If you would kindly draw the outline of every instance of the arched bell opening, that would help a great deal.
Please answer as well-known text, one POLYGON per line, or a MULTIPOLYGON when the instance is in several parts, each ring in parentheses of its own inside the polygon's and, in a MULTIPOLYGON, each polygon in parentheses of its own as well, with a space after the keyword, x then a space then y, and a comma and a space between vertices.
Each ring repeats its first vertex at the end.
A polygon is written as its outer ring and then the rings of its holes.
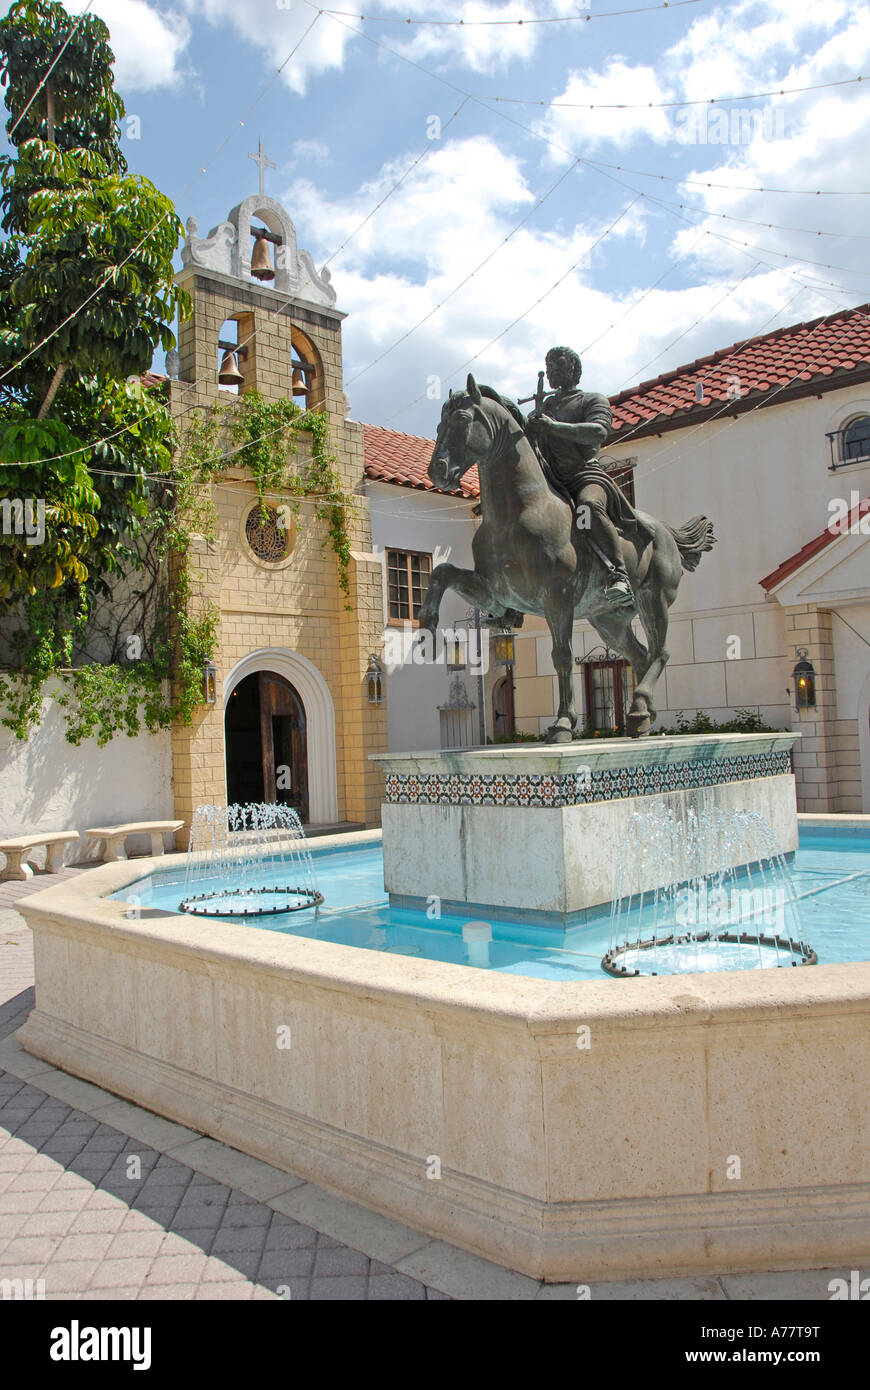
POLYGON ((291 394, 294 401, 304 409, 317 409, 325 403, 325 392, 322 363, 319 352, 310 338, 294 324, 291 329, 291 394))
POLYGON ((217 345, 218 385, 220 390, 232 394, 240 394, 255 387, 254 316, 251 312, 241 312, 223 321, 217 345))

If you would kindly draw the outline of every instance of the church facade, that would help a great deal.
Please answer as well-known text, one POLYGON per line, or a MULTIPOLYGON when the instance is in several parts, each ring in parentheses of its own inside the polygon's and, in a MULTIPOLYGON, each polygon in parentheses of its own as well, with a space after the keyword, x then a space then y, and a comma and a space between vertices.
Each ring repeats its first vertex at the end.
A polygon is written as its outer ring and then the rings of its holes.
MULTIPOLYGON (((355 498, 346 591, 341 587, 337 557, 326 540, 326 523, 315 516, 315 502, 306 498, 295 515, 280 492, 265 497, 265 519, 248 469, 229 466, 211 484, 217 523, 215 540, 195 539, 191 556, 194 611, 208 601, 220 614, 211 696, 189 727, 178 725, 172 735, 174 814, 188 823, 197 804, 225 801, 277 801, 292 805, 307 825, 377 824, 382 787, 368 755, 387 748, 384 700, 373 699, 367 674, 381 645, 381 563, 372 550, 368 511, 363 498, 363 427, 347 419, 342 380, 341 320, 327 271, 318 275, 307 252, 298 247, 294 225, 282 205, 262 193, 243 200, 208 237, 200 237, 191 218, 177 282, 191 294, 194 314, 180 326, 178 379, 172 382, 172 406, 178 418, 228 399, 219 377, 238 377, 229 392, 258 391, 267 402, 291 397, 306 410, 324 411, 343 489, 355 498)), ((297 466, 304 469, 311 437, 299 430, 297 466)))

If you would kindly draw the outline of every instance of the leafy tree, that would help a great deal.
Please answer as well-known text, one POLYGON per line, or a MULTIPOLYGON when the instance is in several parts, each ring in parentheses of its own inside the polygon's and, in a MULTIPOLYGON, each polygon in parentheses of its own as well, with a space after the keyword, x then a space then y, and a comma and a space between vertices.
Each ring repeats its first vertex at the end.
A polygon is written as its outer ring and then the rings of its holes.
MULTIPOLYGON (((44 501, 44 537, 39 545, 13 532, 0 538, 0 614, 13 615, 20 625, 6 632, 6 648, 23 678, 16 694, 9 680, 0 681, 0 693, 13 708, 5 721, 21 735, 36 720, 42 682, 53 671, 87 659, 88 622, 96 600, 109 596, 115 580, 166 554, 161 538, 173 505, 168 491, 151 480, 170 468, 175 436, 166 392, 143 389, 137 378, 150 367, 155 346, 174 347, 171 321, 189 310, 189 300, 174 285, 172 259, 182 228, 170 201, 146 178, 129 175, 119 143, 124 104, 114 90, 108 28, 94 15, 75 20, 54 0, 20 0, 0 22, 0 70, 8 110, 7 133, 14 152, 0 158, 0 211, 7 240, 0 245, 0 498, 44 501)), ((169 669, 166 615, 146 657, 159 647, 161 662, 138 682, 151 693, 169 669)), ((144 580, 154 589, 153 563, 144 580)))
POLYGON ((146 178, 129 175, 119 144, 123 103, 114 90, 108 29, 92 14, 77 22, 54 0, 19 0, 0 23, 0 75, 6 84, 7 134, 17 154, 0 157, 0 208, 6 240, 0 251, 0 487, 44 499, 52 520, 42 547, 16 547, 14 535, 0 549, 0 605, 48 584, 65 590, 59 598, 80 607, 79 586, 105 587, 105 574, 136 561, 135 542, 148 511, 145 474, 169 463, 172 425, 167 402, 128 390, 124 379, 148 370, 156 346, 174 347, 171 321, 189 310, 188 298, 174 286, 172 259, 182 228, 170 201, 146 178), (95 469, 107 467, 119 477, 104 478, 95 469), (128 423, 134 430, 108 440, 128 423))

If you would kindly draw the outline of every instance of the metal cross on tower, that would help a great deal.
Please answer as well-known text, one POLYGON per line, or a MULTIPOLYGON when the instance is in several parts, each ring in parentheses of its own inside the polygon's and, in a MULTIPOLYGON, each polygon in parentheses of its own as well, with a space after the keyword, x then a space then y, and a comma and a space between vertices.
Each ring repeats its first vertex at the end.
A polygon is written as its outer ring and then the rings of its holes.
POLYGON ((258 151, 256 154, 252 153, 248 153, 248 157, 258 164, 259 170, 259 192, 260 196, 265 196, 265 189, 264 184, 265 174, 265 170, 268 166, 274 170, 277 166, 265 156, 261 138, 258 142, 258 151))

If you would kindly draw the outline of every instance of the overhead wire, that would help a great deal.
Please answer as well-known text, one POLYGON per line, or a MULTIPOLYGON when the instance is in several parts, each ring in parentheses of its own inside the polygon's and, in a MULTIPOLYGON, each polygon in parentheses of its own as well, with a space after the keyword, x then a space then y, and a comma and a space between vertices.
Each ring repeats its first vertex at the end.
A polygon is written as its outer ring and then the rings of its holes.
POLYGON ((701 3, 701 0, 663 0, 663 3, 626 9, 593 13, 587 5, 581 14, 561 16, 479 20, 424 18, 365 14, 329 9, 323 11, 331 16, 343 16, 370 22, 396 23, 422 27, 452 27, 465 28, 526 26, 550 24, 561 24, 579 21, 588 22, 594 19, 628 16, 683 7, 690 4, 701 3))
MULTIPOLYGON (((481 349, 480 349, 479 353, 475 354, 472 358, 468 359, 466 363, 462 364, 462 367, 456 369, 456 371, 463 370, 465 366, 470 365, 484 352, 508 332, 529 313, 545 298, 557 288, 572 271, 579 263, 579 261, 575 261, 572 265, 554 284, 554 285, 535 301, 535 303, 528 308, 524 313, 514 320, 493 339, 481 349)), ((441 82, 445 85, 459 92, 463 95, 463 101, 460 106, 454 114, 456 116, 465 104, 467 100, 475 100, 479 104, 483 105, 485 109, 492 109, 487 107, 485 102, 469 93, 464 93, 461 88, 456 87, 456 84, 451 83, 440 77, 436 74, 430 72, 419 64, 417 64, 414 60, 408 59, 405 55, 398 53, 391 49, 386 45, 382 44, 377 40, 372 39, 370 36, 363 34, 361 35, 366 38, 371 42, 374 43, 378 46, 384 48, 388 52, 401 59, 406 62, 408 62, 413 66, 418 68, 429 76, 432 77, 441 82)), ((375 214, 378 210, 392 193, 396 191, 396 189, 412 171, 415 166, 421 161, 427 151, 423 151, 425 152, 415 160, 412 165, 408 168, 394 187, 390 191, 385 198, 381 199, 379 203, 372 210, 364 220, 355 230, 351 235, 333 254, 330 258, 330 260, 334 258, 347 244, 352 238, 375 214)), ((286 64, 293 55, 293 53, 297 50, 301 43, 313 27, 322 13, 327 13, 333 18, 337 18, 339 12, 335 12, 326 10, 317 9, 317 12, 314 17, 309 27, 305 32, 302 37, 294 48, 291 53, 281 66, 276 72, 270 80, 270 81, 256 99, 255 101, 245 114, 247 115, 256 103, 256 102, 260 100, 265 93, 268 88, 286 64)), ((787 259, 800 261, 805 264, 810 264, 821 265, 825 268, 829 268, 837 270, 841 270, 847 273, 851 273, 846 268, 833 266, 829 266, 824 263, 815 262, 806 260, 803 258, 790 256, 786 253, 772 252, 768 253, 778 255, 787 259)), ((574 155, 573 158, 576 163, 570 167, 575 167, 577 163, 581 164, 588 163, 591 167, 600 168, 619 168, 622 166, 615 166, 605 165, 599 161, 593 161, 587 160, 582 157, 574 155)), ((593 245, 593 246, 598 245, 600 241, 604 239, 604 236, 608 235, 609 233, 623 217, 630 208, 625 208, 623 211, 598 239, 593 245)), ((473 274, 476 273, 476 269, 469 276, 465 277, 464 281, 460 283, 460 285, 455 288, 448 297, 452 297, 452 294, 458 291, 458 289, 462 287, 463 284, 467 283, 473 274)), ((506 241, 510 239, 510 235, 514 235, 511 232, 503 241, 490 255, 487 260, 491 259, 506 241)), ((628 206, 631 207, 638 201, 638 198, 647 197, 651 195, 646 195, 642 193, 638 193, 637 190, 629 190, 635 192, 636 196, 632 203, 628 206)), ((132 428, 132 426, 128 426, 120 430, 114 434, 116 435, 108 436, 104 442, 108 442, 109 439, 116 437, 120 434, 125 432, 126 429, 132 428)), ((533 135, 537 138, 543 138, 550 144, 554 144, 556 143, 550 140, 545 137, 540 136, 538 132, 532 131, 530 130, 527 132, 533 135)), ((405 337, 410 336, 411 332, 415 331, 416 327, 421 326, 418 324, 399 340, 397 340, 397 343, 393 345, 393 347, 398 346, 399 342, 404 340, 405 337)), ((355 377, 350 380, 355 380, 372 366, 374 366, 377 362, 373 362, 367 367, 363 369, 363 372, 358 373, 355 377)), ((221 145, 218 150, 209 162, 209 165, 227 142, 230 137, 228 136, 226 140, 221 145)), ((200 174, 205 172, 208 166, 206 165, 195 178, 188 187, 192 187, 193 184, 200 175, 200 174)), ((440 305, 438 305, 428 314, 427 314, 426 318, 430 318, 435 311, 436 313, 440 305)), ((529 129, 524 127, 518 122, 511 122, 517 125, 522 129, 529 129)), ((797 190, 759 190, 762 191, 799 191, 797 190)), ((659 200, 651 199, 651 201, 661 201, 662 205, 666 207, 665 200, 659 200)), ((315 6, 310 4, 310 0, 304 0, 309 6, 311 8, 316 8, 315 6)), ((161 474, 155 476, 166 479, 166 475, 161 474)), ((626 314, 631 312, 634 306, 630 306, 630 308, 626 312, 626 314)), ((614 322, 619 322, 626 315, 621 315, 619 319, 614 322)), ((569 173, 570 169, 565 172, 562 178, 567 177, 567 173, 569 173)), ((646 294, 650 292, 648 289, 641 298, 641 299, 646 297, 646 294)), ((710 233, 709 228, 705 234, 716 235, 715 233, 710 233)), ((733 239, 729 238, 720 238, 724 240, 733 241, 733 239)), ((758 248, 767 252, 769 248, 758 248)), ((667 6, 660 7, 656 6, 650 8, 666 8, 667 6)), ((724 186, 729 188, 734 187, 732 184, 724 186)), ((351 30, 354 32, 360 33, 363 31, 355 30, 351 30)), ((388 418, 392 419, 396 418, 395 414, 388 418)), ((386 353, 381 354, 381 358, 387 355, 386 351, 386 353)), ((529 213, 523 220, 528 220, 529 213)), ((776 269, 776 267, 765 267, 771 269, 776 269)), ((594 340, 596 341, 600 341, 600 337, 605 335, 600 335, 599 339, 594 340)), ((714 186, 716 185, 707 184, 706 186, 714 186)), ((857 79, 850 79, 850 81, 859 80, 857 79)), ((244 125, 244 120, 239 123, 244 125)), ((606 329, 605 333, 611 330, 610 329, 606 329)), ((403 411, 399 411, 398 414, 404 413, 403 411)), ((564 151, 564 153, 572 153, 568 151, 564 151)), ((756 264, 764 264, 762 261, 756 264)), ((666 274, 670 273, 670 270, 664 273, 666 274)), ((275 311, 276 313, 281 311, 280 309, 275 311)), ((388 352, 392 350, 390 347, 387 351, 388 352)), ((351 28, 351 26, 345 26, 343 27, 351 28)), ((422 399, 422 397, 418 397, 417 400, 422 399)), ((408 408, 410 407, 403 407, 403 410, 408 408)), ((744 243, 744 245, 749 245, 749 243, 744 243)), ((243 346, 245 344, 239 344, 239 346, 243 346)), ((232 452, 235 452, 230 450, 230 457, 232 452)), ((684 258, 682 257, 677 259, 680 260, 684 258)), ((630 186, 625 185, 627 189, 630 186)), ((249 341, 249 339, 246 339, 245 342, 249 341)), ((305 411, 304 414, 306 414, 309 412, 305 411)), ((562 182, 561 178, 558 182, 562 182)), ((681 180, 681 182, 685 182, 685 180, 681 180)), ((832 85, 839 85, 837 84, 829 84, 832 85)), ((533 207, 532 211, 536 210, 533 207)), ((747 278, 744 275, 743 279, 747 278)), ((420 322, 425 322, 425 319, 420 322)), ((411 403, 412 404, 416 403, 416 401, 411 403)), ((505 118, 510 119, 509 116, 505 118)), ((550 195, 548 193, 545 197, 550 195)), ((592 247, 588 250, 594 249, 592 247)), ((743 282, 741 280, 738 284, 743 282)), ((732 289, 729 293, 734 291, 732 289)), ((616 325, 614 323, 611 327, 616 325)), ((8 374, 7 372, 2 375, 8 374)), ((455 117, 451 117, 451 121, 452 119, 455 117)), ((560 148, 558 145, 556 148, 560 148)), ((659 177, 657 174, 655 177, 659 177)), ((186 192, 189 190, 185 190, 185 194, 186 192)), ((698 211, 704 211, 699 209, 698 211)), ((726 216, 723 213, 722 216, 726 216)), ((587 252, 583 254, 589 254, 587 252)), ((834 288, 838 288, 836 285, 834 288)), ((195 406, 190 408, 196 408, 195 406)), ((77 450, 72 452, 78 452, 77 450)), ((50 461, 49 459, 44 461, 50 461)), ((125 474, 124 476, 130 476, 125 474)), ((496 113, 499 114, 504 114, 502 113, 496 113)), ((740 249, 743 250, 742 246, 740 249)), ((735 242, 734 244, 739 244, 735 242)), ((228 456, 225 455, 221 457, 228 456)), ((845 82, 842 84, 845 85, 845 82)), ((193 383, 194 386, 196 383, 193 383)), ((484 264, 484 262, 480 264, 484 264)), ((2 379, 1 375, 0 379, 2 379)), ((538 206, 539 204, 535 205, 538 206)), ((672 269, 673 267, 669 268, 672 269)))

